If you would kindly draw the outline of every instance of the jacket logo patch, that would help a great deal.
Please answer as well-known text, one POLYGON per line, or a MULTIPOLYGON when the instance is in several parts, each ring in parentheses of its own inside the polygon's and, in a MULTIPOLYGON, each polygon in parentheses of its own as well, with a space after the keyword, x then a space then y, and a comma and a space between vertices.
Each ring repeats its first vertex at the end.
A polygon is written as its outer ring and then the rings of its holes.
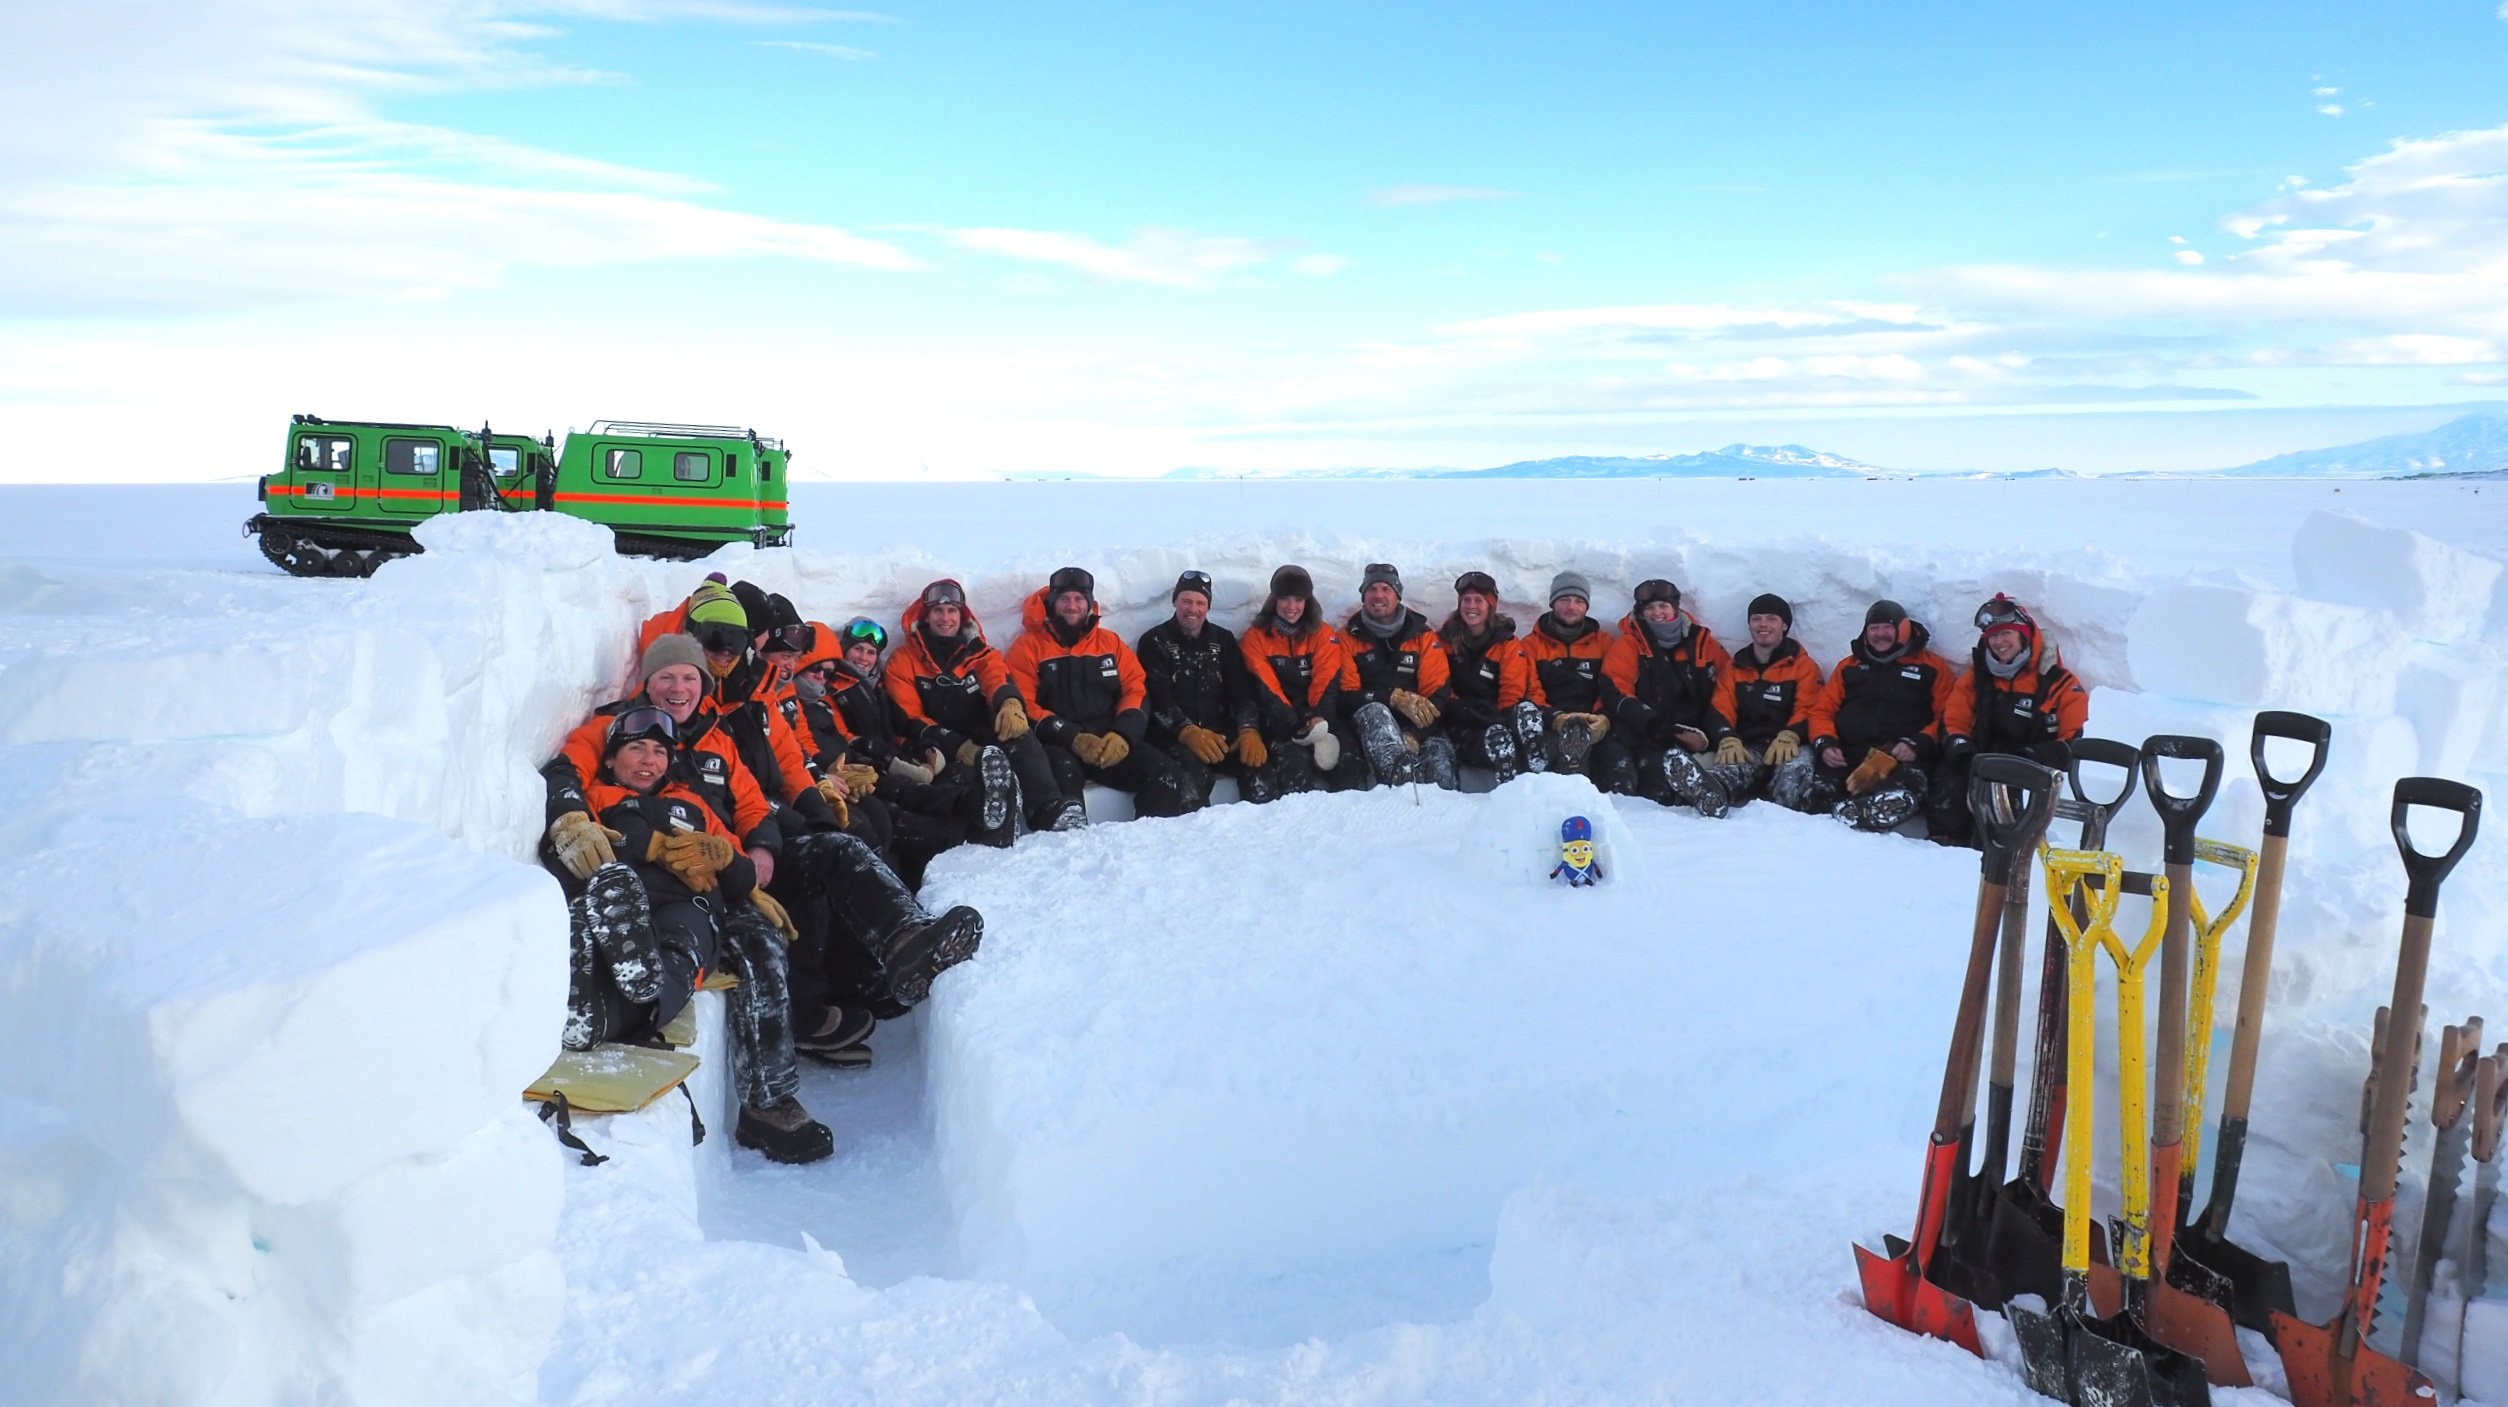
POLYGON ((1908 666, 1902 668, 1900 672, 1902 678, 1914 681, 1922 681, 1925 676, 1924 670, 1917 666, 1908 666))
POLYGON ((726 774, 726 761, 721 755, 708 752, 701 755, 699 760, 700 770, 710 777, 720 777, 726 774))
POLYGON ((670 808, 670 816, 674 825, 688 829, 703 829, 698 818, 690 807, 683 802, 674 801, 670 808))

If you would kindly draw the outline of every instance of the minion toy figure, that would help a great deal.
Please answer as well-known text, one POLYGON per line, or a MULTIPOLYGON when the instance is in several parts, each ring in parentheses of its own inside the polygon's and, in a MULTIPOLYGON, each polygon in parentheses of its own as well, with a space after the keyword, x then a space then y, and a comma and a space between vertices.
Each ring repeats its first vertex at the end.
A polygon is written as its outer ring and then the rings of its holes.
POLYGON ((1587 817, 1575 816, 1566 819, 1561 826, 1561 860, 1551 873, 1552 879, 1568 887, 1591 887, 1605 876, 1596 857, 1591 825, 1587 817))

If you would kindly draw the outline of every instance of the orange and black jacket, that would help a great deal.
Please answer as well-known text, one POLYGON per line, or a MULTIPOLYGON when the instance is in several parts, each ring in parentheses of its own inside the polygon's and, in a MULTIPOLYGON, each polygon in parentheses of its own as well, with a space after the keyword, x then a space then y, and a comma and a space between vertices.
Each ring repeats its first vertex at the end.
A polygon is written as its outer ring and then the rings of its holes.
POLYGON ((1457 614, 1450 614, 1438 631, 1438 639, 1447 656, 1450 704, 1446 705, 1447 723, 1477 731, 1503 722, 1505 713, 1526 696, 1528 668, 1513 618, 1493 611, 1485 631, 1474 637, 1457 614))
POLYGON ((964 621, 957 635, 941 639, 922 626, 923 605, 919 598, 903 612, 896 644, 884 668, 882 680, 895 706, 902 744, 912 754, 935 748, 946 757, 954 755, 961 741, 996 742, 993 719, 1005 698, 1021 697, 1001 655, 990 646, 972 609, 963 610, 964 621))
POLYGON ((1939 750, 1942 717, 1956 682, 1953 666, 1928 648, 1929 632, 1911 617, 1901 622, 1899 645, 1885 658, 1876 658, 1859 635, 1849 656, 1838 662, 1810 711, 1814 750, 1836 745, 1847 753, 1850 764, 1863 751, 1906 742, 1920 765, 1929 765, 1939 750))
MULTIPOLYGON (((690 720, 678 727, 671 775, 705 802, 710 811, 743 846, 780 854, 783 836, 776 809, 742 761, 737 748, 720 726, 722 715, 711 698, 701 699, 690 720)), ((601 776, 601 760, 612 716, 651 700, 640 695, 604 706, 569 734, 556 757, 541 769, 548 791, 547 821, 576 810, 596 815, 589 801, 588 785, 601 776)))
POLYGON ((1632 615, 1622 620, 1619 635, 1604 656, 1604 714, 1611 719, 1616 737, 1624 730, 1632 739, 1657 748, 1673 746, 1675 727, 1695 728, 1713 745, 1733 730, 1714 707, 1717 692, 1732 663, 1729 654, 1708 629, 1684 610, 1676 619, 1685 627, 1678 642, 1667 650, 1657 644, 1643 621, 1632 615))
POLYGON ((1254 690, 1248 677, 1239 641, 1233 633, 1206 619, 1199 633, 1189 639, 1173 616, 1139 636, 1134 649, 1144 671, 1151 740, 1161 745, 1172 744, 1185 726, 1198 726, 1232 740, 1239 730, 1256 725, 1254 690))
POLYGON ((1310 718, 1334 719, 1338 716, 1348 650, 1338 631, 1321 621, 1311 602, 1296 627, 1285 626, 1269 608, 1259 615, 1242 638, 1241 651, 1248 674, 1255 686, 1263 731, 1275 745, 1303 729, 1310 718))
POLYGON ((751 649, 728 676, 715 681, 715 697, 722 714, 721 730, 731 735, 745 765, 766 793, 821 829, 842 829, 841 823, 815 789, 818 774, 797 735, 775 703, 775 688, 767 677, 769 667, 762 656, 751 649))
POLYGON ((804 725, 816 746, 822 774, 842 761, 883 771, 899 756, 895 706, 876 674, 866 678, 843 656, 827 626, 818 627, 818 643, 797 662, 794 693, 804 725), (834 672, 824 692, 815 698, 799 691, 800 672, 823 663, 832 665, 834 672))
POLYGON ((2070 761, 2069 743, 2083 734, 2088 710, 2088 691, 2064 665, 2052 643, 2039 636, 2016 662, 2020 666, 2009 680, 1995 677, 1982 642, 1974 649, 1971 668, 1954 689, 1944 712, 1945 738, 1963 738, 1978 751, 2019 754, 2059 770, 2070 761))
POLYGON ((1612 633, 1590 614, 1572 627, 1558 620, 1555 613, 1544 612, 1522 646, 1528 667, 1524 693, 1547 715, 1559 712, 1600 713, 1602 702, 1602 662, 1611 647, 1612 633))
POLYGON ((1799 742, 1814 736, 1809 713, 1823 686, 1822 675, 1815 661, 1791 636, 1781 639, 1764 663, 1759 660, 1755 646, 1747 645, 1730 656, 1730 664, 1719 679, 1714 707, 1720 716, 1753 751, 1764 750, 1780 732, 1792 731, 1799 742))
MULTIPOLYGON (((678 775, 675 761, 673 770, 653 792, 640 793, 623 786, 604 769, 585 790, 586 809, 602 824, 621 834, 614 851, 634 867, 654 903, 692 896, 684 883, 662 866, 647 859, 654 835, 702 831, 737 842, 706 802, 678 775)), ((749 895, 757 883, 754 863, 744 852, 716 876, 718 886, 728 900, 736 903, 749 895)))
POLYGON ((1390 636, 1380 636, 1368 627, 1363 612, 1353 612, 1341 636, 1345 643, 1345 663, 1342 684, 1346 707, 1355 709, 1369 703, 1390 703, 1392 693, 1398 689, 1420 695, 1442 711, 1451 704, 1450 665, 1437 636, 1422 613, 1407 608, 1390 636))
POLYGON ((1013 682, 1027 700, 1032 727, 1043 743, 1066 747, 1081 734, 1118 733, 1131 745, 1141 744, 1147 731, 1146 680, 1140 661, 1118 635, 1102 626, 1094 610, 1074 628, 1050 617, 1042 587, 1023 606, 1023 630, 1008 652, 1008 669, 1013 682))

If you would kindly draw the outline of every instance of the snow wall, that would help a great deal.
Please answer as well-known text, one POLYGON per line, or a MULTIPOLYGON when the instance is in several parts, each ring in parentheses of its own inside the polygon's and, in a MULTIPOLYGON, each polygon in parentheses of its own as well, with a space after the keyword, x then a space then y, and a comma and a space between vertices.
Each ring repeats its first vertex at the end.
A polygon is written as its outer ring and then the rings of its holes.
MULTIPOLYGON (((0 1261, 16 1389, 35 1400, 392 1402, 423 1381, 439 1401, 527 1398, 563 1292, 549 1245, 561 1186, 559 1153, 513 1097, 551 1056, 564 984, 562 905, 528 858, 542 807, 534 768, 585 709, 616 690, 635 619, 678 598, 702 568, 621 562, 585 524, 533 517, 447 520, 422 529, 429 552, 362 583, 242 579, 217 592, 67 580, 0 563, 12 604, 0 657, 0 771, 17 801, 0 825, 17 863, 0 883, 0 1211, 11 1228, 0 1261)), ((1439 618, 1461 569, 1490 569, 1524 626, 1558 566, 1585 571, 1608 620, 1645 576, 1680 581, 1710 627, 1738 639, 1742 604, 1765 588, 1794 599, 1800 638, 1833 660, 1876 595, 1904 601, 1960 656, 1974 603, 2000 589, 2031 603, 2096 693, 2091 730, 2133 741, 2152 731, 2207 732, 2232 746, 2231 778, 2208 833, 2252 837, 2261 805, 2238 757, 2255 707, 2310 707, 2337 721, 2336 761, 2299 825, 2275 996, 2283 1012, 2372 1007, 2382 994, 2401 884, 2384 827, 2392 778, 2425 770, 2495 787, 2503 735, 2498 564, 2415 535, 2320 513, 2295 539, 2295 594, 2228 580, 2144 581, 2124 561, 2082 551, 1885 551, 1809 537, 1776 542, 1522 540, 1432 544, 1273 534, 1089 557, 1111 625, 1129 636, 1161 618, 1174 573, 1190 564, 1219 576, 1218 619, 1241 623, 1279 561, 1308 565, 1334 618, 1349 610, 1364 562, 1399 562, 1414 605, 1439 618)), ((1079 1177, 1023 1110, 1043 1099, 1109 1146, 1149 1146, 1183 1126, 1083 1078, 1085 1047, 1040 1066, 1013 1060, 1022 1030, 969 1019, 1018 966, 987 951, 935 1007, 933 1075, 945 1173, 973 1262, 1003 1275, 1099 1277, 1178 1246, 1130 1234, 1123 1180, 1079 1177)), ((929 577, 958 574, 999 644, 1014 633, 1018 603, 1061 558, 1029 554, 973 569, 904 550, 857 557, 727 550, 719 561, 833 622, 859 612, 885 620, 929 577)), ((2503 866, 2474 863, 2450 889, 2431 991, 2434 1018, 2497 1005, 2503 866)), ((1516 1101, 1442 1106, 1449 1125, 1383 1193, 1444 1185, 1455 1138, 1497 1147, 1516 1101)), ((1495 1184, 1405 1210, 1396 1234, 1418 1244, 1489 1239, 1495 1184)), ((2260 1106, 2256 1123, 2291 1148, 2339 1147, 2349 1112, 2260 1106)), ((2339 1197, 2321 1196, 2320 1228, 2298 1206, 2257 1208, 2299 1240, 2341 1239, 2339 1197)), ((1202 1027, 1195 1035, 1257 1059, 1269 1032, 1202 1027)), ((2142 812, 2116 838, 2153 851, 2142 812)), ((1259 1226, 1188 1251, 1259 1243, 1259 1226)))

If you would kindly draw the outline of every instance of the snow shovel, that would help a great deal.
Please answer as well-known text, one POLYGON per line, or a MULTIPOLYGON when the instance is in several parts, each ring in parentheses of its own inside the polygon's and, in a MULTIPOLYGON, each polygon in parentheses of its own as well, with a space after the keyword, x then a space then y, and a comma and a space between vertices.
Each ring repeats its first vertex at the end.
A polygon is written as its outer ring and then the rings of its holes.
MULTIPOLYGON (((2217 916, 2210 913, 2198 889, 2187 900, 2194 936, 2193 976, 2186 1042, 2185 1133, 2178 1183, 2168 1205, 2179 1229, 2189 1220, 2200 1145, 2215 1014, 2220 945, 2226 930, 2246 911, 2253 892, 2259 860, 2254 850, 2198 837, 2194 847, 2197 861, 2235 870, 2240 877, 2235 895, 2217 916)), ((2226 1278, 2218 1273, 2171 1254, 2170 1283, 2225 1307, 2231 1293, 2226 1278)))
POLYGON ((2407 1291, 2398 1359, 2418 1369, 2428 1298, 2460 1189, 2463 1166, 2472 1136, 2472 1121, 2466 1116, 2474 1091, 2484 1021, 2475 1015, 2462 1024, 2443 1028, 2440 1063, 2434 1080, 2430 1121, 2435 1131, 2431 1165, 2414 1257, 2403 1279, 2407 1291))
POLYGON ((2160 952, 2160 983, 2151 1138, 2151 1183, 2162 1203, 2151 1232, 2147 1330, 2158 1342, 2200 1361, 2215 1386, 2248 1386, 2251 1382, 2237 1345, 2234 1326, 2221 1306, 2172 1286, 2167 1280, 2177 1218, 2175 1206, 2184 1152, 2190 952, 2193 947, 2195 828, 2216 794, 2223 767, 2224 749, 2210 738, 2158 734, 2142 744, 2143 788, 2163 823, 2165 871, 2169 881, 2168 917, 2160 952), (2164 759, 2191 759, 2204 764, 2200 786, 2189 795, 2171 794, 2164 785, 2159 763, 2164 759))
MULTIPOLYGON (((2325 767, 2331 728, 2325 721, 2302 714, 2271 710, 2257 715, 2251 741, 2251 760, 2266 803, 2257 874, 2222 1111, 2213 1156, 2211 1200, 2177 1235, 2177 1265, 2198 1265, 2227 1283, 2231 1315, 2238 1325, 2264 1332, 2274 1311, 2294 1311, 2287 1263, 2262 1257, 2229 1240, 2228 1231, 2244 1150, 2286 863, 2290 822, 2295 806, 2325 767), (2285 781, 2268 769, 2265 744, 2270 737, 2302 742, 2313 747, 2309 764, 2297 778, 2285 781)), ((2178 1276, 2178 1287, 2193 1290, 2192 1276, 2178 1276)))
POLYGON ((2141 940, 2129 950, 2114 932, 2114 911, 2127 886, 2121 860, 2112 853, 2053 852, 2047 858, 2050 899, 2070 895, 2094 877, 2103 881, 2086 925, 2076 922, 2069 904, 2050 903, 2068 945, 2068 1083, 2080 1086, 2086 1098, 2069 1102, 2064 1147, 2066 1170, 2065 1282, 2061 1303, 2042 1314, 2016 1304, 2006 1309, 2023 1352, 2025 1375, 2034 1390, 2085 1407, 2209 1407, 2209 1390, 2202 1364, 2158 1342, 2148 1333, 2152 1202, 2145 1099, 2143 995, 2145 970, 2171 923, 2170 880, 2147 876, 2153 909, 2141 940), (2094 1314, 2091 1302, 2090 1217, 2094 1043, 2095 963, 2103 949, 2116 970, 2122 1213, 2118 1227, 2117 1268, 2123 1278, 2121 1307, 2105 1317, 2094 1314))
MULTIPOLYGON (((2435 1402, 2435 1390, 2428 1377, 2367 1345, 2386 1264, 2405 1117, 2410 1060, 2385 1060, 2379 1067, 2368 1143, 2357 1200, 2353 1256, 2343 1303, 2332 1321, 2316 1326, 2279 1311, 2272 1316, 2272 1339, 2283 1361, 2294 1407, 2398 1407, 2435 1402)), ((2396 783, 2390 823, 2409 882, 2391 1008, 2398 1013, 2420 1011, 2439 890, 2475 839, 2483 796, 2472 786, 2420 776, 2396 783), (2414 846, 2406 823, 2414 805, 2455 811, 2461 827, 2451 847, 2439 855, 2424 854, 2414 846)))
MULTIPOLYGON (((1995 1189, 1987 1215, 1986 1270, 2012 1294, 2035 1294, 2051 1306, 2062 1296, 2064 1212, 2049 1195, 2057 1174, 2068 1083, 2067 959, 2063 931, 2051 911, 2061 900, 2050 882, 2030 1105, 2021 1140, 2018 1168, 2012 1180, 1995 1189)), ((2072 795, 2055 802, 2054 818, 2079 822, 2081 851, 2103 851, 2108 821, 2132 794, 2138 782, 2139 752, 2126 743, 2084 737, 2074 742, 2067 780, 2072 795), (2081 778, 2084 762, 2115 766, 2123 776, 2122 786, 2104 801, 2092 799, 2081 778)), ((2075 924, 2088 922, 2088 902, 2077 889, 2071 901, 2075 924)))
POLYGON ((2449 1257, 2455 1263, 2460 1299, 2455 1321, 2431 1332, 2449 1335, 2455 1348, 2451 1357, 2460 1391, 2466 1331, 2465 1311, 2487 1291, 2488 1227, 2499 1184, 2498 1151, 2503 1125, 2508 1123, 2508 1043, 2478 1062, 2475 1093, 2470 1116, 2472 1135, 2470 1153, 2477 1166, 2468 1214, 2459 1216, 2452 1230, 2449 1257))
POLYGON ((2021 839, 2042 831, 2052 804, 2057 775, 2045 768, 2008 754, 1979 757, 1971 771, 1969 801, 1982 851, 1980 881, 1970 950, 1920 1187, 1919 1209, 1912 1241, 1885 1240, 1886 1255, 1854 1246, 1866 1308, 1878 1317, 1907 1330, 1950 1341, 1982 1356, 1970 1301, 1945 1290, 1930 1277, 1958 1173, 1958 1132, 1973 1098, 1987 992, 2004 901, 2021 839), (2018 793, 2008 815, 1994 804, 1993 787, 2000 785, 2018 793))

